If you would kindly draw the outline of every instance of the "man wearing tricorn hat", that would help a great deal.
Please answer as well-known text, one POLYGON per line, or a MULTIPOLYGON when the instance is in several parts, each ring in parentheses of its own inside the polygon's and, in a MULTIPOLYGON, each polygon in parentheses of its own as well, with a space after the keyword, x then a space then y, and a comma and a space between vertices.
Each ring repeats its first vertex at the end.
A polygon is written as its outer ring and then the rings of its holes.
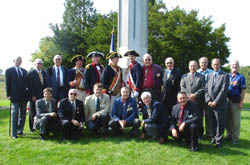
POLYGON ((84 102, 86 95, 84 84, 85 79, 85 75, 86 69, 82 67, 84 62, 85 62, 85 58, 81 55, 77 55, 73 57, 71 61, 75 66, 74 68, 70 69, 68 74, 69 78, 69 86, 77 89, 77 99, 82 101, 84 102))
POLYGON ((131 96, 135 98, 138 98, 140 90, 141 90, 142 86, 143 71, 141 65, 136 61, 136 57, 139 57, 139 54, 134 50, 129 50, 123 55, 128 57, 130 64, 128 68, 128 85, 131 90, 131 96))
POLYGON ((93 87, 95 83, 97 83, 101 82, 101 76, 103 68, 103 66, 99 64, 100 58, 105 56, 103 54, 97 51, 93 51, 87 55, 87 58, 91 58, 91 63, 86 66, 86 77, 84 85, 85 85, 86 93, 88 95, 93 94, 93 87))
POLYGON ((107 54, 106 59, 109 59, 110 61, 109 65, 106 66, 103 71, 101 79, 102 84, 103 88, 103 91, 107 94, 111 96, 111 110, 114 100, 120 96, 120 92, 122 85, 123 87, 122 73, 122 69, 117 65, 120 57, 121 59, 122 57, 119 53, 115 52, 110 52, 112 53, 107 54))

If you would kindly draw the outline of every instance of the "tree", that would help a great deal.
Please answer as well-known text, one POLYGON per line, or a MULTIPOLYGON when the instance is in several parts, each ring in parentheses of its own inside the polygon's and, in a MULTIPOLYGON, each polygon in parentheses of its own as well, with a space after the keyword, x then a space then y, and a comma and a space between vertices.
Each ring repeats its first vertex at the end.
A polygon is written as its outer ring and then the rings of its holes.
POLYGON ((230 51, 226 43, 229 42, 230 38, 225 36, 225 25, 221 25, 221 27, 217 28, 213 28, 212 25, 211 17, 199 19, 198 16, 198 11, 194 10, 187 12, 182 9, 178 7, 170 11, 166 7, 162 0, 154 1, 154 5, 150 0, 149 7, 149 15, 148 19, 149 25, 149 41, 148 52, 152 54, 155 63, 161 64, 163 67, 165 58, 170 56, 174 58, 176 66, 181 69, 182 72, 188 72, 188 68, 187 65, 190 60, 197 60, 203 56, 207 56, 210 61, 213 58, 217 57, 221 59, 222 65, 228 62, 227 59, 230 55, 230 51))
POLYGON ((239 71, 239 73, 243 74, 245 76, 246 84, 246 89, 249 93, 250 91, 250 66, 244 66, 246 67, 241 67, 239 71))

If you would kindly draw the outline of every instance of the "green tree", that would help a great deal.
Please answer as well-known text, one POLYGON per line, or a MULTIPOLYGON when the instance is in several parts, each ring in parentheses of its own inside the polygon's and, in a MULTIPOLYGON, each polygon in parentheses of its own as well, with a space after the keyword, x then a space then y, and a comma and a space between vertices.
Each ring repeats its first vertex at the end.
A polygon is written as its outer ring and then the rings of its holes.
POLYGON ((239 73, 243 74, 245 76, 246 82, 246 89, 249 93, 250 91, 250 66, 244 66, 246 67, 241 67, 239 71, 239 73))

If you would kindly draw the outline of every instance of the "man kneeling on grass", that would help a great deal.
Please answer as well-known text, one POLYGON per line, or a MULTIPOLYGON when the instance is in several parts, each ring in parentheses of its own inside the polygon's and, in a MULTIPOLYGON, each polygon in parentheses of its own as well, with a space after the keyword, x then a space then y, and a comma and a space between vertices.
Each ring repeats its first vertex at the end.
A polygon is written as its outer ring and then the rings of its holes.
POLYGON ((62 126, 63 135, 63 139, 78 140, 80 137, 84 120, 84 115, 83 102, 79 100, 75 99, 77 98, 77 90, 75 89, 70 89, 68 93, 68 98, 63 99, 60 101, 59 112, 58 112, 62 126))
POLYGON ((57 134, 60 130, 60 126, 59 119, 57 114, 56 101, 53 99, 52 94, 52 88, 46 88, 43 90, 43 94, 44 98, 42 98, 36 101, 36 115, 34 118, 34 129, 36 129, 40 130, 40 136, 41 140, 45 140, 46 137, 44 137, 50 133, 48 132, 53 132, 53 134, 57 134))
POLYGON ((112 119, 109 123, 109 126, 112 130, 113 134, 121 134, 125 127, 132 127, 131 131, 130 132, 131 137, 134 137, 136 134, 140 125, 140 121, 138 118, 138 112, 136 100, 130 97, 130 89, 127 87, 125 86, 121 88, 121 97, 117 98, 114 102, 114 104, 112 110, 112 119))

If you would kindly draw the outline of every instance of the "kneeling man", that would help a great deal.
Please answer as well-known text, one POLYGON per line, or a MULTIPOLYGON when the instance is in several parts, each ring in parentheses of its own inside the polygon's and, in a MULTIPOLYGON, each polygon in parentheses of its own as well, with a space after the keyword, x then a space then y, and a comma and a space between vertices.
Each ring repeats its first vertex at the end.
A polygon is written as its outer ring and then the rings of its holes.
POLYGON ((50 131, 56 134, 59 132, 60 128, 59 119, 57 114, 56 103, 52 96, 52 88, 46 88, 43 90, 43 94, 44 98, 42 98, 36 101, 36 115, 34 118, 34 124, 33 128, 36 129, 40 130, 40 136, 41 140, 45 140, 45 136, 46 134, 48 135, 50 131))
POLYGON ((108 131, 108 124, 110 117, 110 99, 108 95, 106 94, 102 94, 102 87, 101 83, 96 83, 93 88, 94 94, 91 95, 86 98, 84 106, 85 116, 87 129, 93 133, 97 133, 98 129, 101 127, 103 127, 104 134, 107 135, 108 131))
POLYGON ((195 151, 194 152, 199 150, 198 145, 198 136, 201 128, 200 117, 200 111, 197 105, 194 103, 188 100, 187 94, 184 92, 179 92, 177 95, 178 104, 174 105, 172 109, 171 125, 170 128, 172 135, 175 138, 181 143, 183 138, 184 140, 185 138, 186 143, 191 143, 191 151, 195 151))
POLYGON ((82 127, 84 120, 84 115, 83 102, 79 100, 75 99, 77 98, 77 90, 75 89, 70 89, 68 93, 68 98, 63 99, 60 101, 59 112, 58 112, 62 126, 63 136, 64 139, 77 140, 80 138, 82 127))
POLYGON ((157 139, 155 138, 160 137, 160 144, 164 144, 165 140, 166 131, 170 121, 167 112, 166 114, 162 104, 159 102, 155 100, 152 100, 152 97, 150 93, 148 92, 143 92, 141 96, 141 98, 143 102, 145 105, 142 111, 143 116, 142 127, 142 134, 141 138, 144 139, 145 135, 145 132, 149 137, 150 135, 153 139, 157 139))
POLYGON ((111 114, 112 119, 109 123, 109 126, 112 130, 114 134, 121 133, 121 129, 122 130, 126 127, 132 127, 131 131, 130 132, 131 137, 134 137, 137 132, 139 127, 140 127, 140 121, 138 118, 138 112, 136 100, 130 97, 130 89, 127 87, 125 86, 121 88, 121 97, 117 98, 114 102, 114 104, 112 110, 112 116, 111 114))

